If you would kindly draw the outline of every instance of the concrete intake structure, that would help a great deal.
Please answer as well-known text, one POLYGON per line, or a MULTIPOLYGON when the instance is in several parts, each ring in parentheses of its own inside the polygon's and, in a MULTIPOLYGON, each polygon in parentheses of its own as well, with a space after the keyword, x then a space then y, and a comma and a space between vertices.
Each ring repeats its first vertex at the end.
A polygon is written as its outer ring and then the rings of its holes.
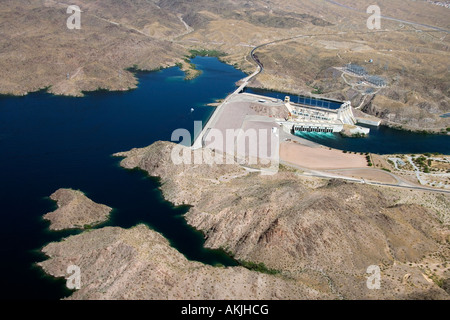
POLYGON ((302 104, 292 103, 289 96, 286 96, 284 101, 285 105, 289 112, 289 118, 284 125, 290 126, 294 132, 341 132, 344 130, 344 126, 349 128, 350 134, 368 134, 371 129, 356 126, 357 121, 353 113, 350 101, 343 102, 339 109, 329 109, 321 107, 311 106, 302 104))

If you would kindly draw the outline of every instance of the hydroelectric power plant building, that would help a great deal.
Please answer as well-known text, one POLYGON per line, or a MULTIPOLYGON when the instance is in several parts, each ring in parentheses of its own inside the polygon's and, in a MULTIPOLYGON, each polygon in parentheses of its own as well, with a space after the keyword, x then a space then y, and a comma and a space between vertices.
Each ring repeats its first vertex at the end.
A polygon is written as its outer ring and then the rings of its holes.
POLYGON ((353 113, 350 101, 344 102, 341 105, 338 109, 329 109, 327 108, 296 103, 291 102, 289 96, 286 96, 284 103, 289 112, 289 117, 286 122, 282 123, 286 131, 290 131, 294 133, 305 132, 323 132, 338 133, 345 131, 349 134, 361 134, 365 135, 370 133, 370 129, 358 126, 356 126, 357 120, 353 113))

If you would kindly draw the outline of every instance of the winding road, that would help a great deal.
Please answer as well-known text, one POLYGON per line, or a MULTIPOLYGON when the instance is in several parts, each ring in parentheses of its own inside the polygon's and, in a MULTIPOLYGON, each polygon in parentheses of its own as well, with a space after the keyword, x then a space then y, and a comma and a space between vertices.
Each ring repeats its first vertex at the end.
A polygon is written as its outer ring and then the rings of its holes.
MULTIPOLYGON (((261 69, 258 74, 264 70, 263 65, 255 55, 255 52, 259 49, 266 46, 280 42, 296 39, 296 38, 317 36, 332 35, 334 33, 327 33, 325 34, 297 35, 297 36, 281 39, 276 40, 256 46, 251 52, 250 54, 253 60, 261 69)), ((450 33, 450 31, 446 29, 439 27, 419 23, 395 18, 381 15, 382 19, 394 21, 406 24, 429 28, 435 31, 441 32, 450 33)), ((357 8, 351 7, 332 0, 325 0, 326 2, 354 11, 362 13, 367 13, 364 11, 358 10, 357 8)), ((354 32, 354 34, 364 34, 376 32, 393 32, 389 31, 377 30, 379 31, 358 32, 354 32)), ((415 32, 419 30, 395 30, 395 32, 415 32)), ((349 32, 341 32, 338 34, 345 34, 349 32)))
MULTIPOLYGON (((256 71, 240 81, 241 85, 232 94, 227 97, 221 105, 217 107, 213 115, 205 126, 202 132, 196 139, 192 147, 193 149, 202 148, 202 142, 209 130, 210 124, 216 122, 216 117, 222 113, 223 105, 227 103, 233 96, 242 92, 251 80, 262 72, 264 71, 264 65, 256 54, 256 51, 264 47, 274 44, 301 38, 319 36, 324 36, 335 35, 335 33, 325 33, 321 34, 299 35, 291 37, 274 40, 257 46, 251 50, 250 55, 257 67, 256 71)), ((393 174, 389 174, 397 180, 397 184, 385 183, 334 175, 331 173, 313 170, 305 170, 305 168, 300 168, 305 171, 303 175, 325 178, 331 178, 340 179, 357 183, 368 184, 378 186, 393 187, 439 193, 450 194, 450 191, 425 187, 414 185, 406 181, 393 174)), ((433 26, 382 16, 382 18, 408 24, 415 25, 432 29, 436 32, 444 32, 449 33, 448 30, 433 26)), ((390 30, 379 30, 375 31, 355 32, 339 32, 340 35, 349 33, 356 34, 364 34, 384 32, 393 32, 390 30)), ((326 0, 327 2, 344 7, 351 10, 358 11, 357 9, 343 5, 334 1, 326 0)), ((417 32, 417 30, 397 30, 394 32, 417 32)), ((295 167, 293 164, 282 161, 279 162, 282 164, 295 167)), ((248 170, 259 171, 259 169, 247 168, 248 170)))
MULTIPOLYGON (((300 170, 303 172, 297 174, 304 176, 321 178, 330 179, 337 179, 357 183, 377 186, 390 187, 422 191, 446 194, 450 194, 450 190, 438 189, 414 185, 406 181, 391 173, 390 175, 395 178, 398 182, 397 184, 372 181, 343 176, 331 173, 332 172, 325 172, 316 170, 312 170, 281 160, 280 164, 295 168, 300 170)), ((352 169, 344 169, 347 170, 354 170, 352 169)), ((366 170, 370 170, 369 168, 366 170)))

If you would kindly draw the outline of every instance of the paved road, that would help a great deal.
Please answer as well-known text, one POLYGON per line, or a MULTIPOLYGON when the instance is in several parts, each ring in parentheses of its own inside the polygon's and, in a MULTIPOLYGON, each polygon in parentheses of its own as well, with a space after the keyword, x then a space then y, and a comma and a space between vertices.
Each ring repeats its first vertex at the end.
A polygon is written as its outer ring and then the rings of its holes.
POLYGON ((358 183, 379 186, 393 187, 398 188, 431 192, 437 193, 450 194, 450 190, 443 190, 425 187, 415 186, 417 185, 406 184, 403 180, 396 177, 399 180, 404 183, 398 184, 385 183, 370 181, 363 179, 359 179, 347 177, 342 176, 320 171, 307 169, 282 160, 281 159, 280 164, 281 164, 299 169, 305 172, 301 175, 330 179, 338 179, 358 183))
MULTIPOLYGON (((298 35, 291 37, 279 39, 266 43, 259 45, 252 49, 250 55, 253 61, 257 64, 258 68, 257 72, 252 75, 248 77, 247 82, 249 82, 255 76, 261 73, 264 69, 263 65, 259 59, 255 54, 257 50, 270 45, 283 42, 301 38, 310 37, 320 36, 341 35, 348 34, 348 33, 356 35, 360 34, 383 33, 399 32, 406 33, 414 33, 420 30, 378 30, 374 31, 350 32, 326 33, 321 33, 302 35, 298 35)), ((434 29, 426 32, 444 32, 449 33, 449 31, 436 27, 425 25, 418 24, 413 22, 409 22, 401 20, 396 21, 412 24, 418 25, 434 29)), ((388 19, 395 20, 392 18, 385 18, 388 19)))
MULTIPOLYGON (((257 50, 263 47, 282 42, 305 37, 324 36, 335 35, 335 33, 324 33, 320 34, 298 35, 292 37, 284 38, 271 41, 257 46, 251 50, 250 56, 257 66, 256 72, 241 80, 242 83, 240 87, 225 99, 225 100, 221 105, 217 107, 214 113, 198 137, 197 137, 192 146, 194 148, 201 148, 205 133, 209 131, 210 124, 215 123, 219 114, 221 114, 223 105, 227 103, 233 96, 243 91, 250 81, 264 70, 264 66, 255 54, 257 50)), ((433 29, 436 32, 444 32, 448 33, 450 31, 437 27, 388 17, 381 17, 383 18, 409 24, 416 25, 433 29)), ((357 34, 365 34, 383 32, 392 32, 394 31, 380 30, 375 31, 353 32, 341 32, 338 34, 344 34, 348 33, 357 34)), ((325 0, 330 3, 344 7, 353 10, 358 11, 357 9, 329 0, 325 0)), ((397 30, 393 32, 415 32, 418 30, 397 30)))
MULTIPOLYGON (((211 125, 217 121, 217 117, 222 113, 224 105, 235 95, 243 91, 250 81, 264 70, 264 66, 255 54, 257 50, 263 47, 282 42, 305 37, 323 36, 332 35, 335 33, 324 33, 322 34, 298 35, 287 38, 279 39, 259 45, 252 49, 250 56, 256 64, 257 68, 255 72, 247 77, 241 80, 242 83, 240 87, 225 99, 223 103, 218 107, 216 109, 213 115, 201 133, 192 146, 194 149, 202 147, 202 140, 204 139, 204 135, 208 132, 211 125)), ((332 178, 341 179, 358 183, 401 188, 417 190, 440 193, 450 194, 450 191, 417 186, 408 183, 393 174, 390 174, 397 180, 398 184, 394 184, 375 182, 352 178, 339 176, 324 172, 307 170, 308 172, 304 175, 326 178, 332 178)), ((438 32, 444 32, 448 33, 449 31, 441 28, 402 20, 388 17, 382 17, 382 18, 419 26, 430 28, 438 32)), ((380 32, 391 32, 393 31, 377 30, 378 31, 351 32, 353 34, 366 34, 380 32)), ((343 5, 334 1, 326 0, 331 3, 345 7, 349 9, 358 11, 357 9, 343 5)), ((416 32, 416 30, 398 30, 395 32, 416 32)), ((282 161, 279 162, 287 165, 296 166, 282 161)), ((341 32, 338 34, 345 34, 350 32, 341 32)), ((301 168, 300 169, 305 170, 305 168, 301 168)))

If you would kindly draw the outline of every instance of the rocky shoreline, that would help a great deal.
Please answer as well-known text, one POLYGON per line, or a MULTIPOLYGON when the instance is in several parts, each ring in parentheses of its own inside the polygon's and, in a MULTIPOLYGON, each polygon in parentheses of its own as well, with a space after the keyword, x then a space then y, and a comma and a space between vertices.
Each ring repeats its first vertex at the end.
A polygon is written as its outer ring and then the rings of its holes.
MULTIPOLYGON (((67 268, 72 265, 80 268, 80 288, 66 299, 98 300, 149 299, 155 300, 166 299, 240 299, 244 300, 297 299, 332 299, 337 297, 327 290, 323 292, 314 288, 298 284, 288 278, 284 278, 249 270, 243 267, 214 267, 187 260, 183 255, 173 248, 163 236, 142 224, 129 229, 110 227, 92 230, 66 238, 62 241, 48 244, 41 250, 49 259, 37 263, 47 274, 59 278, 68 278, 67 268)), ((59 209, 43 216, 50 221, 52 230, 59 230, 77 227, 86 222, 93 223, 106 218, 110 208, 93 202, 80 192, 69 189, 59 189, 50 197, 58 203, 59 209)))
POLYGON ((367 299, 450 299, 448 288, 450 273, 448 264, 450 233, 448 225, 440 222, 437 213, 450 204, 449 196, 407 190, 403 193, 387 188, 353 184, 340 181, 299 177, 294 170, 282 170, 274 176, 264 176, 246 171, 238 165, 174 165, 171 160, 174 143, 159 141, 148 147, 114 154, 123 158, 121 166, 128 169, 140 168, 161 179, 161 189, 165 198, 176 205, 187 204, 192 206, 185 218, 190 225, 203 232, 206 247, 223 249, 239 260, 262 265, 274 274, 267 274, 240 267, 213 267, 188 260, 176 250, 159 234, 142 225, 127 229, 112 227, 97 229, 67 238, 63 241, 49 244, 41 250, 50 258, 37 264, 49 274, 58 277, 67 277, 66 268, 72 264, 79 266, 82 274, 82 287, 67 299, 367 299), (369 290, 366 285, 367 269, 371 265, 379 266, 382 274, 382 290, 369 290))
POLYGON ((158 233, 143 225, 139 225, 130 229, 124 229, 116 227, 108 227, 72 236, 61 242, 48 244, 42 251, 50 258, 37 264, 47 273, 55 277, 67 277, 66 269, 70 265, 79 266, 81 273, 81 288, 66 299, 99 300, 144 300, 210 299, 240 299, 251 300, 336 298, 332 293, 324 293, 304 285, 297 285, 295 281, 248 270, 242 267, 214 267, 188 260, 181 254, 170 246, 169 242, 158 233))
POLYGON ((50 196, 50 199, 57 201, 58 209, 52 212, 46 214, 42 217, 51 223, 49 228, 52 230, 57 230, 72 229, 76 228, 81 229, 86 229, 104 222, 108 220, 112 208, 105 205, 95 203, 84 195, 81 191, 69 189, 59 189, 50 196))
MULTIPOLYGON (((242 174, 237 166, 211 167, 207 165, 174 165, 169 157, 174 144, 166 142, 157 142, 149 147, 116 154, 126 158, 120 163, 125 169, 139 168, 161 179, 161 189, 166 199, 176 204, 188 204, 193 206, 185 216, 188 223, 205 234, 207 248, 222 248, 240 260, 263 263, 269 268, 308 282, 314 273, 321 283, 330 278, 341 295, 350 299, 373 298, 413 298, 424 295, 434 298, 449 298, 448 294, 434 283, 425 280, 425 268, 412 267, 430 256, 449 257, 449 249, 445 242, 449 240, 450 231, 438 221, 438 212, 424 207, 429 200, 436 203, 444 201, 444 207, 450 203, 450 197, 416 192, 412 199, 408 191, 402 192, 393 189, 316 179, 311 187, 311 181, 297 176, 294 170, 281 171, 275 176, 267 177, 252 173, 242 174), (383 291, 371 291, 366 288, 364 279, 367 267, 372 264, 379 265, 387 277, 383 291), (407 279, 415 285, 406 285, 397 280, 407 274, 412 275, 407 279), (407 218, 403 213, 408 212, 407 218)), ((433 260, 434 265, 440 265, 433 274, 444 282, 449 276, 450 270, 440 262, 433 260)))
MULTIPOLYGON (((51 94, 72 97, 83 97, 85 92, 95 92, 101 90, 109 91, 113 92, 118 91, 129 91, 137 88, 138 84, 138 80, 135 75, 131 72, 133 68, 127 68, 123 70, 123 72, 127 79, 126 86, 119 87, 115 84, 109 84, 105 86, 101 86, 93 82, 81 90, 71 88, 66 84, 59 84, 54 87, 49 86, 45 87, 36 88, 29 91, 14 91, 2 93, 0 95, 9 96, 26 96, 26 95, 44 90, 51 94)), ((450 135, 450 131, 446 128, 420 127, 395 122, 384 119, 380 119, 382 125, 399 130, 429 134, 433 134, 450 135)), ((179 67, 185 74, 185 80, 187 81, 192 80, 200 76, 202 72, 183 60, 178 60, 182 62, 169 63, 156 68, 136 69, 136 71, 147 72, 151 72, 173 67, 179 67)), ((249 85, 249 88, 261 89, 265 90, 274 91, 276 88, 261 86, 254 83, 249 85)), ((297 95, 299 90, 285 90, 287 94, 297 95)), ((368 117, 375 117, 375 115, 357 110, 361 113, 368 117)), ((208 106, 217 107, 221 102, 207 104, 208 106)), ((353 137, 349 133, 348 137, 353 137)))

